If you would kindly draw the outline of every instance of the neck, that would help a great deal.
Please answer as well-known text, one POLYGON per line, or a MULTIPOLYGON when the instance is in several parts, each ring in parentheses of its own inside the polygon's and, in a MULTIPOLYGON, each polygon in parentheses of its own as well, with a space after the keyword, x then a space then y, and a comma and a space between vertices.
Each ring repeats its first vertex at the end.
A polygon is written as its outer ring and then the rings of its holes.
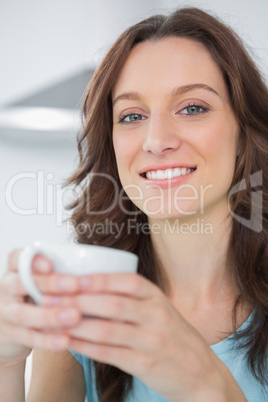
POLYGON ((235 291, 232 278, 228 270, 228 264, 227 259, 231 227, 231 217, 227 214, 225 209, 225 213, 217 214, 212 211, 204 216, 192 216, 185 219, 162 220, 160 221, 149 219, 152 241, 170 285, 169 295, 173 300, 178 297, 194 309, 200 304, 211 305, 224 296, 229 298, 230 294, 234 295, 235 291))

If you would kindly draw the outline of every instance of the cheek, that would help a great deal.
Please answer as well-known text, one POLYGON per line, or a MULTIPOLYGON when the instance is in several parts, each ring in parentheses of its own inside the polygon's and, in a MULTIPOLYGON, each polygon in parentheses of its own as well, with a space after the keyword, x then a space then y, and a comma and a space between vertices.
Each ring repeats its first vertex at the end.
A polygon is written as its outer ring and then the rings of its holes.
POLYGON ((237 146, 238 130, 237 124, 226 124, 226 120, 228 120, 228 117, 225 117, 225 121, 222 119, 214 122, 208 129, 204 129, 201 136, 202 140, 201 146, 203 151, 203 154, 212 159, 224 161, 232 164, 235 159, 237 150, 237 146))
POLYGON ((118 135, 114 135, 113 138, 113 143, 116 159, 119 176, 122 183, 124 185, 126 180, 127 180, 130 169, 131 164, 134 157, 134 149, 132 145, 128 140, 128 139, 118 135))
POLYGON ((222 186, 229 188, 233 178, 237 149, 238 129, 236 124, 232 125, 229 125, 221 121, 216 124, 210 131, 211 135, 207 132, 203 137, 202 150, 204 156, 207 169, 207 173, 212 181, 217 182, 217 186, 222 186))

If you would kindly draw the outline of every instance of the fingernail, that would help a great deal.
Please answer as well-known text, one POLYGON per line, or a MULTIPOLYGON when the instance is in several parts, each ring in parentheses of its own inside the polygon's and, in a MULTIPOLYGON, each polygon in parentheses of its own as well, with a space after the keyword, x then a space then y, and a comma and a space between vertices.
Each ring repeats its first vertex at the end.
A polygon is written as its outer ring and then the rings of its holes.
POLYGON ((78 314, 77 310, 73 309, 66 309, 68 310, 63 310, 59 313, 59 317, 58 315, 60 321, 65 324, 71 324, 77 321, 78 319, 78 314))
POLYGON ((76 280, 75 282, 74 278, 68 277, 60 277, 59 280, 58 284, 60 289, 65 290, 75 290, 76 286, 76 280))
POLYGON ((91 279, 87 276, 79 278, 79 283, 82 290, 88 290, 90 287, 91 283, 91 279))
POLYGON ((68 346, 69 340, 66 336, 62 336, 58 335, 52 338, 52 345, 54 349, 59 350, 66 349, 68 346))
POLYGON ((36 256, 33 261, 33 264, 32 264, 35 271, 42 273, 45 273, 50 272, 51 268, 51 263, 47 260, 40 256, 36 256))
POLYGON ((41 304, 44 306, 56 306, 60 305, 61 299, 60 297, 56 296, 44 296, 41 301, 41 304))

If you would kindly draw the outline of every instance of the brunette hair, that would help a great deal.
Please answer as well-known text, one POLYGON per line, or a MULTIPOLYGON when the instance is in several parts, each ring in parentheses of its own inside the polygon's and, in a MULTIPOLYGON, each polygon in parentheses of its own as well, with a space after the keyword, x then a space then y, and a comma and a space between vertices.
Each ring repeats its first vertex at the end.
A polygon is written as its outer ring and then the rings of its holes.
MULTIPOLYGON (((79 166, 68 182, 80 189, 80 194, 70 207, 73 209, 72 218, 76 232, 76 240, 80 243, 97 244, 126 250, 136 253, 139 257, 138 272, 158 285, 167 294, 169 290, 169 286, 152 244, 150 235, 135 231, 131 234, 124 223, 130 218, 135 219, 138 224, 146 224, 147 218, 144 213, 138 210, 123 191, 118 174, 112 140, 112 106, 111 93, 126 59, 135 45, 144 41, 152 41, 167 37, 179 37, 188 38, 202 43, 210 53, 222 72, 229 94, 231 104, 240 126, 240 139, 239 154, 231 187, 240 182, 244 184, 244 189, 232 195, 232 213, 248 221, 251 216, 251 199, 259 188, 253 189, 250 182, 252 173, 262 172, 262 201, 255 207, 262 216, 261 227, 254 230, 235 218, 233 222, 229 248, 229 263, 232 270, 240 293, 233 310, 234 330, 237 310, 239 303, 247 302, 255 312, 248 328, 236 337, 243 340, 237 344, 247 349, 248 367, 262 385, 267 384, 268 332, 268 276, 267 263, 268 257, 267 214, 267 146, 268 124, 268 91, 263 79, 240 39, 234 32, 217 18, 197 8, 190 7, 177 10, 168 16, 156 15, 136 24, 125 31, 114 44, 94 74, 88 87, 83 108, 83 128, 78 138, 78 147, 80 158, 79 166), (100 224, 104 225, 109 221, 121 225, 122 231, 118 238, 108 233, 94 233, 90 238, 85 227, 100 224), (111 211, 111 206, 120 191, 124 196, 123 208, 117 202, 111 211), (107 176, 112 176, 114 181, 109 180, 107 176)), ((96 381, 100 401, 123 402, 132 386, 132 376, 112 366, 95 361, 96 381)))

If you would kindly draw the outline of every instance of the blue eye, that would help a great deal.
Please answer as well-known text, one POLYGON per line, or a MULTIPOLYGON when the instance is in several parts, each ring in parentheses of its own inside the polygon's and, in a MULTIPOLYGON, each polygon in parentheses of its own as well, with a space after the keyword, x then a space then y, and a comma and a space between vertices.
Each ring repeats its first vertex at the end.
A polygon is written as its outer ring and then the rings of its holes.
POLYGON ((138 121, 146 119, 146 117, 141 115, 141 114, 134 113, 130 113, 130 114, 125 115, 120 118, 119 123, 134 123, 138 121))
POLYGON ((192 116, 200 114, 208 111, 208 109, 203 107, 199 105, 197 105, 191 104, 193 105, 189 105, 181 110, 180 113, 188 116, 192 116))

